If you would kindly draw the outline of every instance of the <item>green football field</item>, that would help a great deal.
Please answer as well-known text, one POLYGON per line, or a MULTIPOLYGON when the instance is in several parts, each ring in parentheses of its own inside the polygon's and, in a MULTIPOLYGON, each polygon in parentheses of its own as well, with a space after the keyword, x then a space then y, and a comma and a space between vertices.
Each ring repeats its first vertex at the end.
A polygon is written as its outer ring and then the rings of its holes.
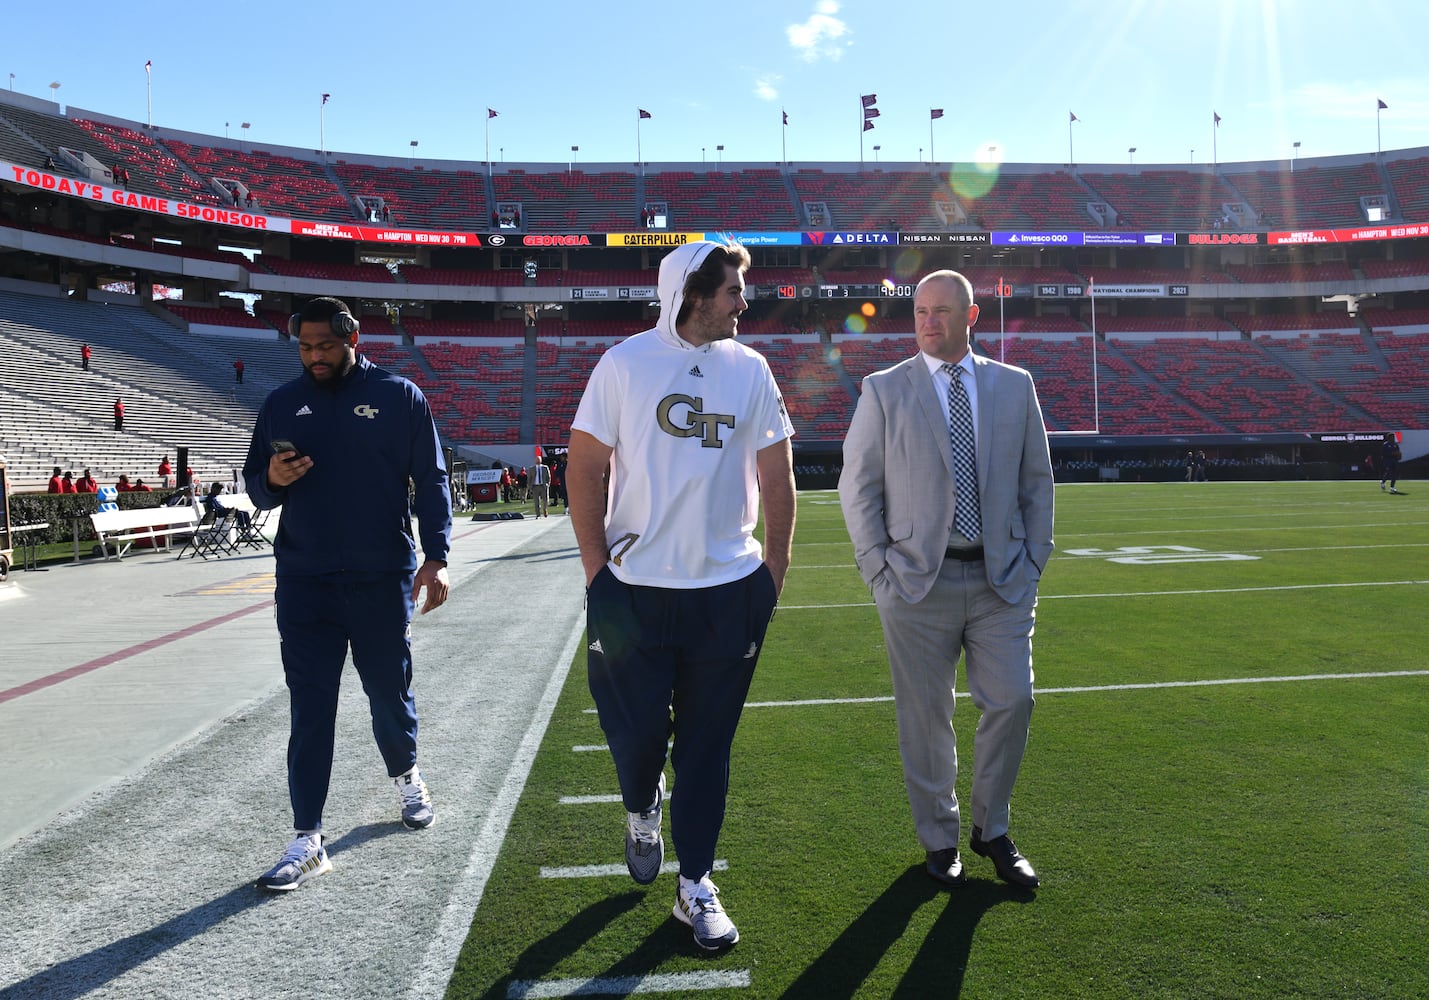
MULTIPOLYGON (((1026 761, 1013 800, 1012 835, 1042 876, 1035 894, 1010 888, 965 848, 968 885, 948 892, 926 877, 902 786, 890 682, 876 612, 856 571, 835 493, 801 493, 793 563, 735 744, 729 807, 713 878, 742 939, 733 950, 706 958, 670 914, 676 876, 639 888, 623 871, 623 811, 578 652, 474 921, 447 995, 460 998, 652 993, 663 996, 1070 998, 1409 998, 1429 995, 1429 632, 1429 510, 1422 485, 1388 496, 1369 483, 1069 485, 1057 489, 1056 551, 1043 580, 1034 647, 1038 699, 1026 761)), ((961 699, 955 718, 967 801, 975 708, 961 699)))

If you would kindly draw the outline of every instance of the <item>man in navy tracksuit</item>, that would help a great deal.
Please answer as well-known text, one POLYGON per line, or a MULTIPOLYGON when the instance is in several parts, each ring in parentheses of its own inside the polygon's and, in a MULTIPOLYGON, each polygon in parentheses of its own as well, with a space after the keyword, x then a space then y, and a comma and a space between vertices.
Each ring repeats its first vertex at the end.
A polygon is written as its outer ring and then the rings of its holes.
POLYGON ((258 509, 283 508, 276 537, 276 615, 291 706, 288 781, 296 834, 277 864, 257 880, 260 888, 283 892, 332 869, 322 842, 321 821, 331 773, 339 682, 349 647, 371 707, 373 733, 402 802, 402 822, 414 830, 432 825, 432 803, 416 763, 417 716, 411 686, 410 624, 418 594, 426 588, 423 614, 445 602, 448 595, 446 564, 450 543, 451 509, 447 473, 433 416, 421 391, 412 382, 377 368, 356 353, 359 324, 342 301, 318 297, 290 319, 290 332, 298 343, 305 374, 271 392, 259 413, 244 469, 248 494, 258 509), (410 481, 415 487, 415 511, 425 561, 418 567, 408 503, 410 481))

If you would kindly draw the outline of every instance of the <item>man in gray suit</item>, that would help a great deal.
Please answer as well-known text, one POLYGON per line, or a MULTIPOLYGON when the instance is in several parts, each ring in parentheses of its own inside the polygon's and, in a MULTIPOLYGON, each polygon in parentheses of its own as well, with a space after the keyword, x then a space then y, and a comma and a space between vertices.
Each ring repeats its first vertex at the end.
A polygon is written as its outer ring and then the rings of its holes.
POLYGON ((916 288, 914 303, 918 356, 866 377, 845 444, 839 495, 860 573, 870 586, 879 612, 892 674, 906 790, 930 876, 950 886, 965 881, 959 850, 960 812, 956 794, 957 756, 952 720, 956 664, 965 650, 967 689, 981 714, 975 737, 970 848, 992 860, 1000 878, 1022 888, 1038 885, 1036 871, 1008 837, 1011 793, 1023 758, 1033 704, 1031 647, 1038 581, 1053 548, 1053 477, 1045 428, 1031 377, 1026 371, 976 355, 970 349, 970 330, 979 313, 966 277, 944 269, 925 276, 916 288))

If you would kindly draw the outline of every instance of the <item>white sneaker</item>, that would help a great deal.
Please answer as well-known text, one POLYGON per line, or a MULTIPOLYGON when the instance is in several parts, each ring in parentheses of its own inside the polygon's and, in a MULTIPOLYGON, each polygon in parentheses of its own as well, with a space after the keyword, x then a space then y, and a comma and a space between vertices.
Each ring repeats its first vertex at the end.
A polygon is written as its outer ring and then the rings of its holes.
POLYGON ((706 874, 695 882, 680 875, 675 906, 672 912, 676 918, 692 928, 695 942, 702 949, 712 951, 731 946, 739 942, 738 930, 728 917, 718 899, 718 890, 706 874))
POLYGON ((289 844, 277 864, 257 880, 257 888, 273 891, 291 891, 309 879, 331 871, 332 865, 323 845, 321 833, 298 834, 289 844))
POLYGON ((434 824, 435 816, 430 795, 418 768, 415 766, 407 772, 392 779, 399 793, 401 804, 401 818, 404 825, 410 829, 424 829, 434 824))
POLYGON ((664 851, 661 828, 665 790, 665 779, 662 771, 657 787, 654 806, 644 812, 627 812, 627 828, 625 840, 625 856, 629 873, 636 884, 647 885, 653 883, 659 875, 663 863, 664 851))

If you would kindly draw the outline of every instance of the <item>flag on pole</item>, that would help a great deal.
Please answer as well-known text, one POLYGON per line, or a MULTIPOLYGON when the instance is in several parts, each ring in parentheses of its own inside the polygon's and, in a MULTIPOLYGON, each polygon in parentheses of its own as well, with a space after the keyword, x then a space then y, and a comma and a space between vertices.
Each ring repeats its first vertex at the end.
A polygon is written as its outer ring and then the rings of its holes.
POLYGON ((787 126, 789 122, 788 120, 788 116, 786 111, 781 111, 782 115, 782 125, 787 126))
POLYGON ((881 111, 875 107, 869 107, 864 109, 863 114, 865 120, 875 118, 881 116, 881 111))
POLYGON ((327 103, 331 95, 328 93, 323 93, 321 102, 323 106, 327 103))
POLYGON ((639 119, 651 119, 652 117, 651 113, 643 109, 637 109, 639 119))
POLYGON ((498 112, 488 107, 487 111, 487 115, 488 119, 498 117, 498 112))
POLYGON ((930 110, 930 120, 934 120, 941 119, 944 115, 944 109, 936 108, 930 110))
POLYGON ((151 73, 152 69, 152 60, 148 60, 145 64, 146 73, 151 73))
POLYGON ((871 130, 875 128, 875 124, 869 120, 865 120, 863 124, 863 131, 871 130))
POLYGON ((1222 119, 1217 112, 1213 111, 1213 126, 1217 128, 1222 119))
POLYGON ((877 99, 876 94, 871 94, 867 95, 862 95, 861 99, 863 107, 868 108, 874 105, 877 99))
POLYGON ((1079 121, 1079 119, 1074 113, 1069 111, 1069 124, 1075 122, 1079 121))
POLYGON ((1377 99, 1377 110, 1381 110, 1388 109, 1388 105, 1381 99, 1377 99))

